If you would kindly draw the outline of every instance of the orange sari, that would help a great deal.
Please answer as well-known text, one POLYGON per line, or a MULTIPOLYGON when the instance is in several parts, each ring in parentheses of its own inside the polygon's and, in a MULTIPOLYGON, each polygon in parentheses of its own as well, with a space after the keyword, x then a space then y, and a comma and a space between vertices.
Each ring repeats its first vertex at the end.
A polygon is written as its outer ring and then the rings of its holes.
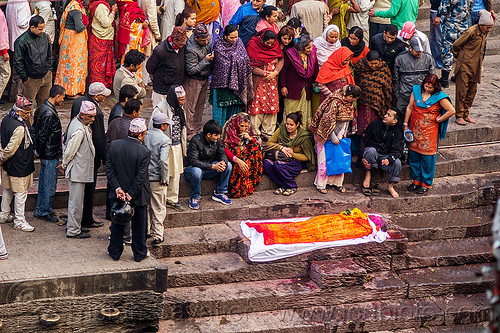
MULTIPOLYGON (((143 30, 142 23, 135 21, 131 24, 130 31, 130 39, 125 49, 125 51, 121 60, 121 64, 123 64, 125 55, 131 50, 134 49, 138 50, 140 52, 144 53, 144 47, 142 47, 143 39, 143 30)), ((140 67, 136 74, 142 79, 142 63, 140 67)))
POLYGON ((72 96, 85 93, 85 86, 88 73, 88 50, 87 43, 88 37, 86 29, 79 33, 73 30, 66 29, 65 25, 68 13, 72 10, 78 10, 85 14, 85 11, 76 0, 72 0, 66 8, 62 16, 60 24, 61 31, 59 39, 60 49, 58 67, 54 84, 58 84, 65 88, 67 95, 72 96))

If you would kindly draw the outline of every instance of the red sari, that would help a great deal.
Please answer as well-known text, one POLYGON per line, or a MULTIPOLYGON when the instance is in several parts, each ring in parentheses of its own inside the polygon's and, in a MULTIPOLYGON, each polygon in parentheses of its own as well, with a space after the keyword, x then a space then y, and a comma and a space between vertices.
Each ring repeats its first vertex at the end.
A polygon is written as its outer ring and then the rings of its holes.
POLYGON ((100 39, 93 34, 91 25, 93 20, 96 9, 100 4, 104 5, 111 11, 110 5, 104 0, 97 0, 95 1, 91 1, 89 5, 90 15, 90 24, 88 25, 89 35, 88 39, 89 51, 89 84, 96 82, 104 83, 107 88, 112 88, 113 80, 116 70, 114 54, 114 40, 108 40, 100 39))

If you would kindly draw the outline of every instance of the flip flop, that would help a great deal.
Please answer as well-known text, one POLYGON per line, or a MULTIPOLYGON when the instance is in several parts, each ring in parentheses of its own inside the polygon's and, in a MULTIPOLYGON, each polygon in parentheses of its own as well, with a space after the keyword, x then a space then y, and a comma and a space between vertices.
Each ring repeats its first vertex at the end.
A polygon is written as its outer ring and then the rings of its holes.
POLYGON ((370 196, 372 195, 372 191, 370 187, 365 187, 362 185, 361 184, 362 194, 364 194, 366 196, 370 196))
POLYGON ((321 189, 317 188, 318 192, 322 194, 327 194, 328 193, 327 189, 321 189))
POLYGON ((345 188, 342 186, 332 185, 332 187, 336 190, 341 193, 345 193, 345 188))

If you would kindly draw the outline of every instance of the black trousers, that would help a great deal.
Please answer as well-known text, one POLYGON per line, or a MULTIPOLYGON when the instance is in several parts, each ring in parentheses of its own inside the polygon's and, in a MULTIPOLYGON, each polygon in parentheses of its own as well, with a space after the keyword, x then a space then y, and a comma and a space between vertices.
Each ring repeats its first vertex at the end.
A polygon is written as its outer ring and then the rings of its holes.
POLYGON ((84 199, 82 219, 82 227, 87 227, 95 222, 94 221, 93 216, 94 194, 96 186, 97 176, 97 171, 100 166, 100 159, 94 158, 94 179, 93 183, 85 183, 84 199))
MULTIPOLYGON (((139 262, 145 258, 147 254, 146 240, 147 228, 147 206, 139 206, 133 205, 134 209, 134 215, 131 222, 132 236, 132 243, 131 245, 135 261, 139 262)), ((119 225, 112 222, 110 229, 111 230, 110 243, 108 247, 108 252, 114 260, 118 260, 122 254, 124 246, 123 245, 124 225, 119 225)))

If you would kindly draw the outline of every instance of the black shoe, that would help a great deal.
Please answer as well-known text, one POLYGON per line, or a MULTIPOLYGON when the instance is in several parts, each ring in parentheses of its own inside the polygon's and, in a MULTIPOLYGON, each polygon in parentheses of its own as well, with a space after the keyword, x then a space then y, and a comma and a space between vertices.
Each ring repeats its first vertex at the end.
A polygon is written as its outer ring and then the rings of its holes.
POLYGON ((440 79, 441 86, 444 88, 448 88, 449 86, 449 76, 450 72, 445 70, 442 70, 442 75, 440 79))
POLYGON ((409 191, 412 192, 416 191, 419 187, 420 186, 413 183, 411 184, 407 187, 408 192, 409 191))
POLYGON ((88 228, 98 228, 103 226, 104 224, 103 222, 95 221, 94 219, 93 223, 85 227, 88 228))
POLYGON ((89 233, 90 231, 90 229, 85 227, 81 227, 81 232, 85 233, 89 233))
POLYGON ((118 261, 120 259, 118 258, 113 258, 109 252, 107 252, 108 257, 110 258, 114 261, 118 261))
POLYGON ((59 222, 59 219, 53 214, 48 214, 50 215, 39 216, 35 216, 38 218, 43 220, 47 222, 55 223, 59 222))
POLYGON ((424 194, 428 192, 428 188, 424 186, 421 186, 416 190, 416 194, 424 194))
POLYGON ((155 246, 160 246, 160 244, 164 242, 164 239, 155 239, 152 241, 152 245, 155 246))
POLYGON ((92 237, 90 235, 90 234, 82 232, 81 232, 78 234, 73 236, 67 235, 66 236, 67 238, 84 239, 92 237))

